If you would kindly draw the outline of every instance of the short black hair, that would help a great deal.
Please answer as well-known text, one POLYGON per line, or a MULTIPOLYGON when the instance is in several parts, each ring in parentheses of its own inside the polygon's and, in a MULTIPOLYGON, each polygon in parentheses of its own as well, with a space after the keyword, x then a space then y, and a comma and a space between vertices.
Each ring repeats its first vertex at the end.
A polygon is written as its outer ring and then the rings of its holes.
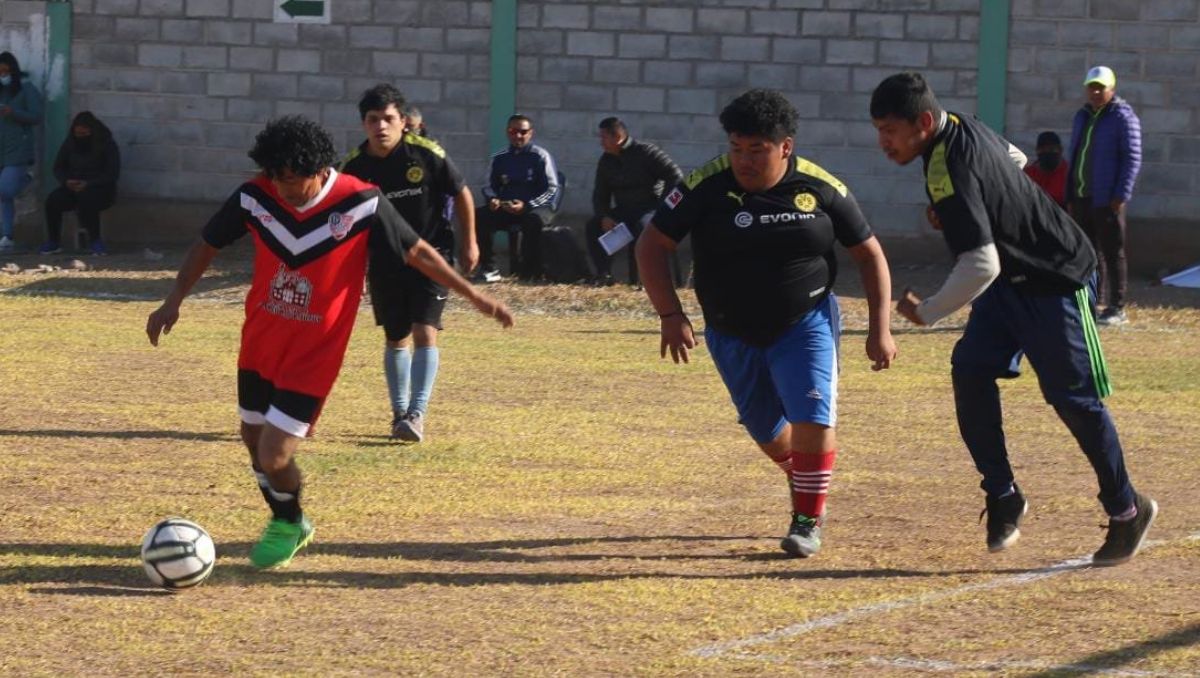
POLYGON ((752 89, 739 96, 724 108, 720 114, 719 120, 726 134, 737 134, 745 136, 760 136, 777 143, 796 134, 799 116, 797 111, 790 101, 778 91, 766 89, 752 89))
POLYGON ((870 114, 873 119, 897 118, 910 122, 915 122, 920 114, 927 111, 939 116, 943 110, 937 100, 932 89, 921 74, 914 72, 903 72, 885 78, 874 90, 870 104, 870 114))
POLYGON ((298 176, 309 177, 317 175, 320 171, 333 165, 336 155, 334 144, 329 134, 318 124, 302 116, 290 115, 270 121, 256 137, 254 147, 247 153, 268 178, 276 178, 289 169, 298 176))
POLYGON ((5 64, 9 66, 10 73, 12 80, 8 87, 14 94, 20 91, 22 87, 22 82, 21 69, 18 61, 15 55, 8 51, 0 52, 0 64, 5 64))
POLYGON ((598 128, 612 134, 621 133, 627 133, 627 128, 624 122, 619 118, 615 116, 609 116, 600 121, 598 128))
POLYGON ((406 101, 401 91, 393 85, 385 83, 380 83, 365 91, 359 101, 358 106, 360 118, 364 120, 369 111, 382 111, 387 109, 389 105, 395 105, 398 112, 403 112, 406 101))
POLYGON ((1062 145, 1061 139, 1058 134, 1053 131, 1044 131, 1038 135, 1036 142, 1036 147, 1051 146, 1056 146, 1061 147, 1062 145))
POLYGON ((534 126, 532 120, 527 116, 523 114, 512 114, 506 123, 511 126, 514 122, 523 121, 528 123, 531 129, 534 126))

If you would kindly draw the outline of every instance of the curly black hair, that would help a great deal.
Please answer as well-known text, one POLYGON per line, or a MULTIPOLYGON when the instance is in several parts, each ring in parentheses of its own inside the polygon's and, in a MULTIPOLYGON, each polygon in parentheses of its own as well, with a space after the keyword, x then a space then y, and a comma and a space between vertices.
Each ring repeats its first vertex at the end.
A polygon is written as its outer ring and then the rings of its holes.
POLYGON ((726 133, 747 136, 760 136, 777 143, 796 134, 799 115, 794 106, 778 91, 766 89, 752 89, 739 96, 724 108, 720 115, 719 119, 726 133))
POLYGON ((406 103, 406 99, 400 90, 391 84, 380 83, 365 91, 359 101, 358 106, 360 118, 364 120, 369 111, 383 111, 390 105, 395 105, 398 112, 403 113, 406 103))
POLYGON ((872 95, 870 103, 870 114, 873 119, 880 120, 888 118, 895 118, 914 123, 920 114, 927 111, 939 116, 942 110, 931 87, 921 74, 914 72, 902 72, 888 77, 877 86, 872 95))
POLYGON ((269 178, 275 178, 289 169, 298 176, 311 177, 317 175, 320 171, 333 165, 337 156, 331 136, 318 124, 302 116, 292 115, 270 121, 256 137, 254 146, 247 154, 269 178))

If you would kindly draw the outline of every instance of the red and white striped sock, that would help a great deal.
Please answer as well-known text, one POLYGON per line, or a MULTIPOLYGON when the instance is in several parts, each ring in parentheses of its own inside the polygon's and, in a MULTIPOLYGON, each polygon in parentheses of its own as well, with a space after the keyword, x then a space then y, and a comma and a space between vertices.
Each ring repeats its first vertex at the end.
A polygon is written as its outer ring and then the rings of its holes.
POLYGON ((792 468, 790 475, 793 511, 811 518, 818 518, 824 514, 824 508, 836 455, 836 449, 821 453, 811 454, 792 451, 792 468))
POLYGON ((786 474, 791 478, 791 472, 793 468, 793 463, 791 453, 783 459, 776 459, 772 457, 772 461, 786 474))

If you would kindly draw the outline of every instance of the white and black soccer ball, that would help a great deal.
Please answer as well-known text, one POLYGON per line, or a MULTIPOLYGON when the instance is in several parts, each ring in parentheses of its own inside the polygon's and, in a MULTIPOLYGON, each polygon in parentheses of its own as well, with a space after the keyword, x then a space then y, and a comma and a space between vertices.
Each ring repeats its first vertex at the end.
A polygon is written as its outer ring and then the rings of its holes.
POLYGON ((147 532, 142 543, 141 555, 144 568, 151 581, 168 589, 181 589, 196 586, 205 580, 212 572, 216 558, 214 542, 209 534, 199 525, 183 518, 168 518, 158 523, 147 532))

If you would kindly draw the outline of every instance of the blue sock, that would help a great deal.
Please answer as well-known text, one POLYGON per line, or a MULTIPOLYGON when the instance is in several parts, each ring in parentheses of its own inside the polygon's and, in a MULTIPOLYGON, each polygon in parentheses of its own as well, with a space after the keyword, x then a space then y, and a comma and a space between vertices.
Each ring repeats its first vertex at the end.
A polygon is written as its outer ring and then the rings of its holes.
POLYGON ((402 416, 407 412, 410 381, 410 369, 412 365, 412 355, 407 347, 395 348, 387 346, 384 353, 384 365, 389 395, 389 399, 395 416, 402 416))
POLYGON ((435 346, 430 347, 420 347, 415 349, 412 364, 412 376, 413 388, 412 401, 408 411, 424 415, 427 409, 428 403, 431 396, 439 365, 439 349, 435 346))

